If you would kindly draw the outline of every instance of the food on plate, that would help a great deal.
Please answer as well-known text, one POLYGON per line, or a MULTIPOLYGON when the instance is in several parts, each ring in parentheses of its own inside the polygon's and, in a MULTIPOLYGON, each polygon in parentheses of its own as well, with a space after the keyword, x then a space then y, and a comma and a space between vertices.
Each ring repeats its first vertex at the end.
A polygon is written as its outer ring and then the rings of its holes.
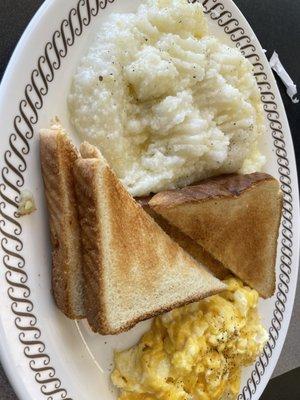
POLYGON ((35 201, 32 193, 28 190, 22 190, 20 194, 18 204, 18 214, 21 216, 32 214, 36 209, 35 201))
POLYGON ((261 324, 257 311, 258 293, 243 284, 237 279, 231 278, 226 280, 227 288, 225 292, 175 310, 156 318, 153 322, 150 330, 145 333, 137 345, 126 351, 115 354, 115 368, 111 377, 114 384, 122 390, 118 400, 186 400, 190 399, 201 400, 218 400, 222 399, 235 400, 238 394, 240 386, 241 368, 253 363, 262 350, 268 336, 266 331, 261 324))
POLYGON ((80 240, 80 229, 76 201, 73 175, 72 170, 74 163, 79 157, 78 152, 57 120, 53 124, 50 129, 42 129, 40 136, 40 153, 42 172, 44 183, 45 193, 49 215, 49 219, 52 247, 52 284, 55 301, 59 309, 67 316, 72 319, 82 319, 85 315, 83 297, 84 286, 82 272, 82 264, 80 240))
MULTIPOLYGON (((83 269, 85 281, 85 308, 88 321, 93 331, 105 334, 115 334, 129 329, 140 321, 219 292, 225 289, 226 285, 214 277, 179 247, 155 222, 129 194, 99 152, 95 151, 92 155, 98 158, 82 158, 75 161, 74 174, 81 230, 83 258, 83 269)), ((84 157, 88 157, 91 148, 85 144, 80 148, 84 157)))
POLYGON ((270 175, 263 173, 254 173, 247 175, 236 175, 222 176, 206 180, 197 185, 178 190, 162 192, 156 195, 150 200, 149 205, 164 218, 198 243, 207 251, 227 268, 249 285, 258 291, 263 298, 271 297, 275 289, 275 269, 277 242, 281 216, 283 196, 278 181, 270 175))
POLYGON ((156 222, 172 239, 176 242, 188 253, 196 260, 200 263, 206 266, 217 278, 222 280, 231 275, 231 272, 226 268, 199 244, 184 233, 175 226, 170 224, 168 221, 154 211, 149 205, 149 201, 151 200, 151 196, 146 197, 137 199, 144 209, 156 222))
POLYGON ((102 155, 99 149, 96 148, 96 147, 85 141, 80 145, 80 154, 82 158, 102 158, 102 155))
MULTIPOLYGON (((92 330, 103 335, 113 335, 127 331, 141 321, 154 317, 151 328, 133 348, 115 354, 115 368, 111 376, 113 383, 121 390, 119 400, 234 400, 239 392, 242 367, 252 364, 263 348, 268 336, 260 321, 257 309, 259 294, 266 299, 274 294, 276 250, 283 198, 278 182, 268 174, 259 172, 265 161, 257 143, 265 127, 262 104, 251 64, 237 48, 231 48, 210 33, 201 3, 184 0, 148 0, 133 14, 111 14, 102 25, 94 42, 80 62, 74 75, 68 99, 71 122, 83 141, 78 152, 56 118, 50 129, 42 130, 40 147, 42 171, 49 214, 52 248, 52 277, 54 297, 60 310, 71 319, 86 318, 92 330)), ((22 208, 26 214, 33 204, 25 195, 22 208)))
POLYGON ((210 33, 201 3, 184 0, 149 0, 141 5, 135 14, 111 14, 100 29, 93 44, 81 61, 74 75, 68 101, 71 119, 80 137, 97 146, 130 193, 136 197, 172 188, 182 187, 210 176, 239 171, 245 173, 259 171, 265 160, 258 150, 258 139, 264 128, 263 110, 258 89, 251 64, 238 49, 228 47, 210 33))

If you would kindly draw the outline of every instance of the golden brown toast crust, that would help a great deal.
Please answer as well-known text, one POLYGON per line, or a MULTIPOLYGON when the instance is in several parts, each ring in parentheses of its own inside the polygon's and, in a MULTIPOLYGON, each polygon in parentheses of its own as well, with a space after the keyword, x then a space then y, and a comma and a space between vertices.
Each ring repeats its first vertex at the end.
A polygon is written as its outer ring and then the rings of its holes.
POLYGON ((98 306, 98 296, 102 299, 104 290, 102 277, 103 273, 102 258, 103 258, 102 247, 101 222, 98 211, 97 194, 97 164, 92 160, 78 160, 75 164, 73 171, 75 179, 75 186, 78 203, 78 207, 81 230, 81 234, 83 254, 83 273, 86 287, 85 296, 85 309, 87 319, 92 329, 96 332, 99 326, 106 326, 105 314, 98 306))
POLYGON ((153 209, 201 245, 220 262, 249 285, 254 288, 265 298, 272 296, 275 289, 275 268, 277 244, 283 199, 278 183, 272 176, 262 173, 255 173, 247 175, 230 175, 209 179, 196 186, 189 187, 179 190, 162 192, 154 196, 149 203, 153 209))
POLYGON ((251 189, 258 183, 264 182, 269 180, 273 181, 274 179, 271 175, 264 173, 256 172, 251 174, 243 175, 236 174, 224 175, 207 179, 202 181, 195 185, 188 186, 182 189, 177 189, 161 192, 152 197, 150 205, 154 210, 157 204, 161 207, 171 208, 188 203, 190 204, 194 202, 205 201, 216 198, 228 197, 231 198, 241 195, 246 190, 251 189))
POLYGON ((58 307, 65 315, 72 319, 80 319, 85 317, 83 306, 81 291, 78 293, 75 287, 83 288, 81 268, 80 232, 79 223, 76 205, 76 200, 72 170, 72 166, 79 155, 76 149, 69 140, 63 130, 59 125, 55 125, 50 129, 41 131, 40 142, 40 154, 42 174, 44 183, 46 200, 49 214, 49 218, 52 248, 52 286, 55 300, 58 307))
POLYGON ((82 158, 86 159, 91 158, 96 158, 94 159, 101 158, 102 158, 102 155, 100 151, 96 147, 85 141, 80 145, 80 153, 82 158))
MULTIPOLYGON (((82 159, 75 162, 74 172, 81 225, 84 261, 84 273, 86 284, 86 313, 88 321, 93 331, 103 334, 114 334, 126 331, 132 327, 138 322, 185 304, 199 300, 206 296, 216 293, 225 289, 225 285, 214 278, 204 270, 198 271, 201 267, 160 229, 155 223, 132 198, 103 159, 82 159), (197 289, 184 296, 179 297, 167 287, 172 294, 172 301, 162 303, 161 299, 154 299, 153 295, 161 276, 165 275, 162 256, 166 258, 167 278, 172 277, 173 264, 178 264, 178 257, 182 262, 176 272, 180 271, 180 282, 189 279, 191 267, 194 282, 198 278, 205 277, 207 283, 205 287, 197 283, 197 288, 202 286, 203 290, 197 289), (111 322, 115 305, 111 300, 111 292, 116 293, 115 304, 122 297, 121 311, 124 303, 124 313, 134 308, 139 310, 133 318, 127 318, 121 325, 118 321, 114 326, 111 322), (137 298, 145 301, 146 297, 156 305, 151 309, 143 308, 133 299, 137 298), (157 251, 157 245, 163 247, 157 251), (136 298, 131 293, 137 293, 136 298)), ((190 288, 184 288, 189 292, 190 288)))

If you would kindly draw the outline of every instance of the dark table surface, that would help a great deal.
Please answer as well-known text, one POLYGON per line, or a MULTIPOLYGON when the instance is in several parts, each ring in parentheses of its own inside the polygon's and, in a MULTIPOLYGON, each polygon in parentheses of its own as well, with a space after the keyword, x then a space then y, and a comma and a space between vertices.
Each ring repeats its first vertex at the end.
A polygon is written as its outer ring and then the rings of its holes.
MULTIPOLYGON (((276 50, 289 73, 300 90, 300 56, 300 0, 234 0, 246 17, 254 30, 264 48, 268 51, 268 57, 276 50)), ((23 31, 37 9, 44 2, 40 0, 0 0, 0 79, 1 79, 14 48, 23 31)), ((261 399, 266 400, 300 400, 300 367, 291 371, 271 380, 261 399)), ((287 113, 293 137, 299 173, 300 159, 300 104, 293 104, 286 94, 283 84, 278 80, 279 86, 287 113)), ((6 380, 4 373, 0 365, 0 400, 16 400, 16 396, 6 380)), ((297 349, 291 349, 285 346, 282 353, 288 356, 286 362, 293 356, 293 352, 299 352, 300 343, 297 349)), ((293 321, 289 331, 293 330, 293 335, 300 338, 299 326, 294 326, 293 321)))

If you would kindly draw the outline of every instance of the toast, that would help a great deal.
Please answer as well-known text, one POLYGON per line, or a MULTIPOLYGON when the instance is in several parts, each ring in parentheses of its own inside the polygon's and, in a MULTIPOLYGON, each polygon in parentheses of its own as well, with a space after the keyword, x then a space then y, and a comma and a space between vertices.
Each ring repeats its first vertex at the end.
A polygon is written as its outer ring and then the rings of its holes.
POLYGON ((81 143, 80 148, 80 153, 81 157, 85 159, 90 158, 97 158, 101 159, 103 158, 101 153, 100 150, 86 141, 85 141, 81 143))
POLYGON ((207 267, 213 275, 217 277, 218 279, 223 280, 232 273, 222 265, 219 261, 214 258, 200 245, 195 241, 178 229, 176 226, 172 225, 165 219, 160 215, 155 212, 149 205, 149 201, 151 200, 152 196, 148 196, 143 198, 138 198, 136 199, 143 208, 155 221, 167 234, 198 262, 203 265, 207 267))
POLYGON ((230 175, 209 179, 196 186, 187 187, 183 189, 163 192, 156 195, 149 202, 150 207, 164 218, 198 243, 226 267, 250 286, 258 291, 261 296, 265 298, 271 297, 275 289, 275 271, 276 253, 283 198, 278 181, 268 174, 260 173, 254 173, 247 175, 230 175))
POLYGON ((57 121, 48 129, 41 130, 40 137, 40 154, 42 174, 44 183, 47 207, 48 207, 52 249, 52 285, 54 297, 58 308, 68 317, 72 319, 80 319, 85 317, 83 298, 84 285, 82 271, 82 262, 80 242, 80 228, 76 203, 76 199, 73 176, 72 172, 75 161, 79 158, 79 154, 68 138, 65 132, 57 121))
MULTIPOLYGON (((232 273, 222 265, 219 261, 215 259, 197 243, 174 226, 168 223, 169 222, 155 212, 149 205, 149 202, 152 196, 147 196, 145 197, 137 198, 135 199, 165 232, 199 263, 207 267, 218 279, 222 280, 229 276, 232 273)), ((80 146, 80 151, 82 158, 98 158, 101 154, 97 148, 87 142, 83 142, 80 146)))
MULTIPOLYGON (((74 172, 81 227, 84 264, 83 268, 86 285, 85 304, 87 319, 93 331, 103 334, 116 334, 128 330, 138 322, 224 290, 227 287, 198 264, 174 242, 163 231, 155 222, 128 193, 101 155, 97 153, 97 158, 83 158, 75 161, 74 172)), ((82 151, 84 157, 90 154, 82 151)))

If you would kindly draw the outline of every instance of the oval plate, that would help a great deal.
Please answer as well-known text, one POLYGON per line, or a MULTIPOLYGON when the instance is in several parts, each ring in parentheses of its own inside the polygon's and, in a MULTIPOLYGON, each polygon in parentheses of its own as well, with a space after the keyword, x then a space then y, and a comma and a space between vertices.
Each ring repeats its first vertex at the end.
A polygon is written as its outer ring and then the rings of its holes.
MULTIPOLYGON (((115 393, 109 381, 112 364, 113 349, 121 349, 132 345, 149 325, 149 321, 140 324, 129 332, 115 337, 104 337, 91 333, 85 322, 75 323, 64 317, 56 308, 52 300, 50 274, 51 263, 47 216, 45 208, 39 162, 38 132, 41 127, 48 127, 52 117, 58 115, 66 128, 70 130, 67 113, 66 98, 74 69, 99 26, 111 12, 134 12, 141 1, 123 0, 47 0, 35 16, 20 40, 3 79, 0 92, 0 115, 2 139, 0 144, 1 172, 0 228, 1 240, 0 292, 1 296, 0 336, 1 361, 18 396, 21 400, 38 399, 54 400, 63 399, 115 399, 115 393), (19 219, 16 215, 17 199, 22 187, 31 190, 35 198, 38 210, 29 217, 19 219)), ((236 46, 253 64, 261 94, 267 122, 267 132, 260 142, 268 160, 265 170, 279 179, 284 193, 284 207, 278 247, 276 292, 272 299, 261 301, 259 306, 263 321, 269 332, 269 340, 255 365, 245 369, 239 399, 258 399, 265 387, 277 362, 287 331, 294 300, 297 279, 299 252, 299 212, 297 175, 292 140, 281 98, 267 60, 257 39, 244 17, 231 0, 204 0, 203 4, 213 32, 222 40, 232 46, 236 46)))

